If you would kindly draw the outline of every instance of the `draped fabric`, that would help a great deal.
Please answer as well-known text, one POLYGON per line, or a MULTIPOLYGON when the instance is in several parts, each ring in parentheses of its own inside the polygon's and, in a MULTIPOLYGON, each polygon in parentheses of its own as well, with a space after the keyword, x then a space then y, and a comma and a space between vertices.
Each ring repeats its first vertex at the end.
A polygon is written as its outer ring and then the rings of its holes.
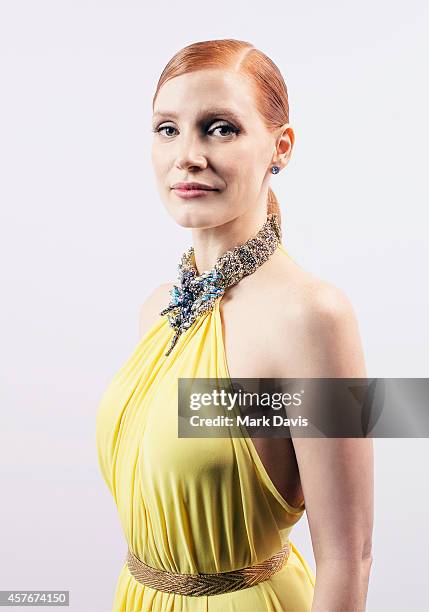
MULTIPOLYGON (((189 612, 245 611, 307 612, 311 610, 315 579, 311 569, 289 537, 293 526, 303 515, 306 506, 292 507, 275 487, 249 437, 178 438, 178 378, 229 378, 222 333, 220 298, 212 311, 204 314, 182 335, 169 355, 164 356, 174 333, 166 316, 160 316, 139 342, 130 356, 110 381, 101 399, 96 418, 96 442, 101 473, 114 499, 125 538, 124 553, 114 594, 112 612, 189 612), (285 566, 268 580, 242 590, 218 595, 193 597, 159 591, 139 583, 130 573, 125 561, 127 546, 143 562, 159 569, 182 573, 210 573, 231 571, 263 561, 277 552, 288 538, 293 549, 285 566)), ((287 256, 287 250, 280 243, 277 248, 287 256)))

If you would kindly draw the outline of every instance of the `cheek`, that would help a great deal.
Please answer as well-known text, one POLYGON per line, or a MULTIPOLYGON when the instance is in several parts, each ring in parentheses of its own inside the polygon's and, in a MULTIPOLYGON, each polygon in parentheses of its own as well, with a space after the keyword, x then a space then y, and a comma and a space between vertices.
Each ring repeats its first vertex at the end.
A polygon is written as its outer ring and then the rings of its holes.
POLYGON ((253 155, 249 152, 245 146, 237 146, 220 152, 214 157, 212 157, 213 165, 216 172, 223 177, 227 184, 231 185, 235 183, 238 184, 236 186, 242 189, 250 172, 253 170, 253 155))
POLYGON ((151 156, 152 164, 157 178, 162 178, 166 171, 166 156, 162 154, 160 147, 155 144, 152 145, 151 156))
POLYGON ((231 185, 235 183, 237 189, 241 192, 253 191, 260 182, 263 177, 265 164, 263 158, 258 151, 257 147, 242 146, 231 151, 229 155, 225 155, 220 163, 223 170, 223 175, 226 181, 231 185))

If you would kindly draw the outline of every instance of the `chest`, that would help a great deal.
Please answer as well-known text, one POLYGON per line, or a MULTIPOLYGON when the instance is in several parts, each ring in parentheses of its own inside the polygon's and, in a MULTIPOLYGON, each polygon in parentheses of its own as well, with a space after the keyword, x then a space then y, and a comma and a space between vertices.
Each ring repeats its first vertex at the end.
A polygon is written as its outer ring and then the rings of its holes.
POLYGON ((272 337, 272 330, 266 320, 270 313, 265 312, 261 303, 247 304, 240 303, 238 299, 232 299, 226 294, 220 302, 220 309, 224 350, 230 376, 234 378, 268 378, 273 377, 274 355, 272 337))

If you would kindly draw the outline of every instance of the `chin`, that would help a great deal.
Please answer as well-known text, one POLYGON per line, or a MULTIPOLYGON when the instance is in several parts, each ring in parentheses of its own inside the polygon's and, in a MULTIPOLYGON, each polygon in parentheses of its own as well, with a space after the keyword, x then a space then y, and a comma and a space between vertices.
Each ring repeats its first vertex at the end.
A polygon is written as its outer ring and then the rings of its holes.
POLYGON ((201 214, 193 212, 189 212, 182 214, 178 214, 177 211, 172 216, 176 223, 180 226, 185 228, 194 229, 205 229, 218 225, 209 220, 210 215, 205 214, 201 214))
POLYGON ((214 207, 206 207, 201 203, 187 203, 180 205, 175 204, 168 207, 168 212, 177 224, 182 227, 192 229, 207 229, 219 226, 226 222, 226 221, 220 213, 219 215, 219 210, 213 210, 214 207))

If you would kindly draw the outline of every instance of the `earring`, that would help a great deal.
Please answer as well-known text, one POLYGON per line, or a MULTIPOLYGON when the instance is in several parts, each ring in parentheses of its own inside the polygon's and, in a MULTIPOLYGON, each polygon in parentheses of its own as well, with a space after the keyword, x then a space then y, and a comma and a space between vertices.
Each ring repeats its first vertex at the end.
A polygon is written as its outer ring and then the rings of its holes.
POLYGON ((274 164, 271 168, 271 172, 274 174, 278 174, 280 171, 280 167, 275 165, 274 164))

